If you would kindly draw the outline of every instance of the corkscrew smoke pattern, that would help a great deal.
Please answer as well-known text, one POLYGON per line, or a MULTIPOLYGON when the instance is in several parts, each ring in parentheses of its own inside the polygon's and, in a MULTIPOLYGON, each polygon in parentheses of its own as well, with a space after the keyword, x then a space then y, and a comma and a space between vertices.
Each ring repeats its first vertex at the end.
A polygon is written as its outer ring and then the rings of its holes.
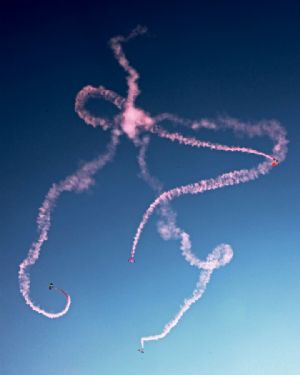
POLYGON ((66 297, 66 304, 63 310, 57 313, 50 313, 41 308, 30 299, 30 280, 28 272, 28 268, 35 264, 39 257, 42 245, 47 240, 51 222, 51 214, 60 195, 66 191, 75 191, 80 192, 88 189, 93 183, 93 175, 113 159, 121 135, 125 133, 139 150, 138 160, 142 176, 158 195, 145 212, 134 236, 129 262, 134 264, 137 247, 144 228, 153 213, 157 209, 160 216, 158 227, 160 235, 165 239, 176 239, 180 240, 182 255, 187 262, 201 270, 197 284, 192 296, 186 300, 175 317, 166 325, 161 333, 141 338, 141 345, 143 349, 145 341, 155 341, 164 338, 178 323, 184 314, 203 294, 214 270, 230 262, 234 253, 228 244, 221 244, 208 254, 206 260, 200 260, 191 251, 190 235, 176 225, 176 215, 168 203, 175 198, 185 194, 197 194, 231 185, 247 182, 267 173, 276 165, 285 159, 287 150, 287 141, 284 129, 275 121, 264 121, 252 125, 242 123, 235 119, 227 118, 220 118, 215 121, 206 119, 195 121, 184 119, 172 114, 166 113, 153 117, 148 113, 135 106, 135 100, 140 93, 137 82, 139 77, 138 73, 130 64, 123 51, 122 44, 127 42, 131 39, 146 32, 146 27, 137 26, 127 37, 118 36, 111 39, 110 44, 115 57, 127 74, 127 81, 128 89, 127 98, 122 97, 113 91, 102 86, 96 87, 89 85, 84 87, 77 95, 75 102, 75 111, 87 124, 96 127, 101 126, 104 130, 111 129, 112 137, 105 153, 94 160, 85 164, 72 175, 51 187, 40 209, 37 220, 39 235, 38 240, 33 243, 25 260, 20 264, 19 271, 20 290, 27 304, 35 311, 49 318, 57 318, 66 314, 70 307, 71 298, 63 289, 55 288, 66 297), (222 151, 241 152, 260 156, 265 159, 257 167, 231 171, 216 177, 173 188, 165 192, 160 182, 149 174, 145 156, 150 139, 144 132, 149 132, 154 135, 188 146, 200 148, 205 147, 213 150, 222 151), (238 133, 244 133, 247 137, 268 136, 274 143, 272 155, 250 148, 224 145, 200 140, 192 137, 187 137, 177 132, 169 132, 158 125, 164 121, 168 121, 197 131, 202 128, 213 129, 228 129, 238 133), (121 112, 111 120, 104 117, 95 117, 84 107, 89 98, 101 98, 114 104, 121 112))

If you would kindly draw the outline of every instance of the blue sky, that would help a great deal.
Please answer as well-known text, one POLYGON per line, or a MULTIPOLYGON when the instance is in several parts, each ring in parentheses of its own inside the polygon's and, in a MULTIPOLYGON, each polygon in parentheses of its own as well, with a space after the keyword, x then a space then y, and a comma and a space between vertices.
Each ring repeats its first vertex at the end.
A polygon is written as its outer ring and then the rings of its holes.
MULTIPOLYGON (((297 9, 272 7, 263 4, 210 6, 195 2, 175 2, 170 6, 148 2, 123 4, 96 2, 42 5, 34 2, 25 5, 15 1, 1 14, 2 70, 1 178, 0 251, 1 272, 0 309, 0 372, 6 375, 29 374, 57 375, 136 374, 234 375, 299 374, 300 317, 298 268, 299 260, 299 161, 300 75, 299 24, 297 9), (18 290, 17 269, 36 237, 36 218, 38 210, 49 187, 104 150, 110 133, 86 126, 74 112, 74 97, 85 84, 104 85, 125 96, 126 90, 125 76, 113 57, 106 42, 114 35, 127 33, 138 24, 147 25, 150 34, 125 45, 126 53, 132 64, 140 73, 141 94, 136 103, 154 115, 166 111, 188 118, 214 117, 225 114, 246 121, 276 118, 286 128, 290 142, 287 160, 266 176, 256 181, 196 196, 185 196, 173 202, 179 225, 189 232, 197 255, 203 258, 220 242, 232 244, 235 256, 230 264, 215 271, 203 297, 184 317, 176 329, 164 340, 147 344, 144 356, 137 352, 140 336, 158 333, 175 314, 184 299, 191 295, 199 273, 182 259, 177 241, 164 242, 156 232, 156 216, 152 217, 141 239, 134 267, 127 262, 134 233, 144 211, 155 195, 138 175, 137 150, 124 135, 114 161, 96 176, 96 185, 87 193, 62 195, 53 214, 53 224, 39 261, 31 270, 32 298, 43 307, 56 311, 63 307, 64 299, 47 291, 48 282, 53 281, 71 294, 73 303, 68 314, 61 319, 49 320, 31 311, 25 304, 18 290)), ((186 148, 158 139, 152 139, 148 157, 150 169, 168 188, 210 177, 232 169, 255 166, 259 158, 249 155, 227 154, 186 148)), ((271 143, 266 139, 236 139, 233 134, 204 132, 202 137, 223 143, 244 145, 271 152, 271 143)), ((110 105, 101 101, 90 104, 95 113, 115 114, 110 105)))

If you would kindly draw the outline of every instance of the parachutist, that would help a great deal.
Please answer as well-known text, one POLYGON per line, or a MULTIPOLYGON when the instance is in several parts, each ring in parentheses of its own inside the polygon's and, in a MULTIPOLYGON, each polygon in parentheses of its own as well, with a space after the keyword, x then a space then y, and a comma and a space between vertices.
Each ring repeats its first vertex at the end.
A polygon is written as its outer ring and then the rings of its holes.
POLYGON ((145 349, 141 348, 137 350, 141 353, 144 353, 144 350, 145 349))
POLYGON ((54 288, 54 284, 51 282, 50 284, 49 282, 48 289, 51 290, 54 288))
POLYGON ((277 159, 273 158, 272 161, 272 165, 273 167, 278 166, 279 162, 277 159))

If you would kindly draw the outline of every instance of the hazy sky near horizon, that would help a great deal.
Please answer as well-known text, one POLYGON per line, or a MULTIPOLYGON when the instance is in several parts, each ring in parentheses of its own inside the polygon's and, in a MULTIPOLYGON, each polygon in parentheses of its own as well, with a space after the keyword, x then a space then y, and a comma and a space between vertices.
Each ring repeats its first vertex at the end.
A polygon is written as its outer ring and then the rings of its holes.
MULTIPOLYGON (((300 371, 299 349, 300 343, 299 223, 300 93, 300 9, 251 3, 247 5, 208 5, 203 2, 189 1, 162 5, 157 2, 67 2, 62 5, 55 2, 13 1, 3 7, 0 17, 1 61, 1 146, 0 281, 0 373, 7 375, 27 374, 58 375, 134 374, 211 375, 297 375, 300 371), (63 308, 63 298, 48 291, 48 284, 51 280, 72 294, 72 304, 69 313, 61 319, 50 320, 29 310, 19 292, 17 269, 36 237, 36 215, 49 186, 75 171, 81 163, 92 159, 104 150, 110 133, 87 126, 74 111, 74 98, 84 85, 103 85, 126 97, 125 73, 116 62, 107 42, 115 35, 127 35, 137 24, 147 25, 149 33, 126 44, 124 50, 131 63, 140 73, 140 94, 136 104, 153 115, 167 111, 189 119, 211 118, 225 115, 252 122, 275 118, 285 127, 289 141, 287 159, 270 173, 256 181, 194 196, 185 196, 171 203, 178 214, 178 224, 189 232, 196 254, 203 259, 220 242, 228 243, 233 247, 234 257, 231 263, 215 271, 204 295, 187 313, 173 332, 164 340, 147 343, 144 356, 137 352, 140 336, 158 333, 175 314, 184 299, 192 293, 199 273, 182 259, 178 241, 162 241, 156 230, 156 214, 152 217, 143 234, 133 266, 127 263, 134 233, 143 213, 155 195, 139 176, 137 150, 129 139, 124 136, 113 161, 96 175, 96 185, 82 194, 66 193, 61 196, 53 214, 53 224, 39 260, 31 270, 31 295, 35 302, 52 311, 63 308)), ((256 156, 193 149, 152 137, 148 155, 150 171, 162 181, 166 189, 207 178, 235 169, 254 166, 260 159, 256 156)), ((272 144, 266 139, 237 138, 231 132, 197 132, 197 137, 232 145, 248 146, 270 153, 272 144)), ((96 114, 114 115, 116 110, 102 101, 91 101, 90 108, 96 114)))

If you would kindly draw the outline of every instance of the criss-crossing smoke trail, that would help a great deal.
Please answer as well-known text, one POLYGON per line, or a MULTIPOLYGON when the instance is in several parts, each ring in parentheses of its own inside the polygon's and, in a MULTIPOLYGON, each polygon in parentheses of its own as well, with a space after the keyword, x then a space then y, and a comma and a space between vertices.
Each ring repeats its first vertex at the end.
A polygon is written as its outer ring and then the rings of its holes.
POLYGON ((285 131, 277 121, 265 121, 254 124, 245 124, 235 119, 227 118, 222 118, 215 120, 203 119, 195 121, 181 118, 174 114, 164 113, 152 117, 151 115, 135 105, 135 101, 140 93, 138 82, 139 74, 130 64, 123 50, 122 45, 137 36, 145 33, 147 28, 138 26, 127 37, 117 36, 111 39, 110 46, 116 59, 127 75, 126 77, 128 89, 126 98, 113 91, 102 86, 95 87, 88 85, 82 88, 77 95, 75 101, 75 110, 78 115, 86 124, 106 130, 111 130, 112 137, 105 153, 80 168, 72 175, 51 187, 40 209, 37 220, 38 226, 38 240, 33 243, 25 260, 20 264, 19 271, 20 290, 27 304, 34 310, 49 318, 57 318, 67 313, 71 303, 71 298, 63 289, 54 288, 65 296, 66 304, 63 310, 57 313, 49 313, 33 303, 30 297, 30 280, 28 271, 29 267, 35 264, 39 257, 42 245, 47 238, 51 223, 51 214, 61 193, 68 191, 85 191, 93 184, 93 175, 113 159, 121 135, 125 134, 139 150, 138 161, 142 177, 158 195, 156 199, 150 204, 144 214, 134 237, 129 262, 134 264, 137 247, 144 228, 153 213, 156 209, 159 215, 158 230, 163 239, 176 239, 180 241, 180 247, 184 258, 189 264, 198 268, 200 272, 196 286, 191 297, 185 299, 183 304, 173 319, 166 324, 161 333, 141 338, 141 352, 145 342, 159 340, 165 337, 178 323, 184 314, 203 294, 214 270, 229 263, 233 255, 231 247, 227 244, 217 245, 208 255, 204 261, 200 259, 193 253, 189 234, 179 227, 176 222, 176 213, 172 210, 170 203, 173 199, 185 194, 197 194, 203 192, 250 181, 268 173, 272 167, 277 165, 285 159, 287 151, 287 141, 285 131), (213 178, 199 181, 164 191, 162 183, 150 175, 146 161, 146 152, 150 139, 150 135, 144 135, 145 132, 187 146, 202 148, 225 152, 239 152, 253 154, 262 157, 263 161, 253 168, 230 171, 213 178), (224 145, 200 140, 193 137, 188 137, 178 132, 170 132, 160 126, 165 121, 197 131, 203 128, 213 130, 228 129, 239 134, 243 134, 249 137, 269 137, 274 145, 271 154, 250 148, 224 145), (84 106, 90 98, 100 98, 108 101, 119 109, 120 113, 111 119, 92 115, 84 106))

